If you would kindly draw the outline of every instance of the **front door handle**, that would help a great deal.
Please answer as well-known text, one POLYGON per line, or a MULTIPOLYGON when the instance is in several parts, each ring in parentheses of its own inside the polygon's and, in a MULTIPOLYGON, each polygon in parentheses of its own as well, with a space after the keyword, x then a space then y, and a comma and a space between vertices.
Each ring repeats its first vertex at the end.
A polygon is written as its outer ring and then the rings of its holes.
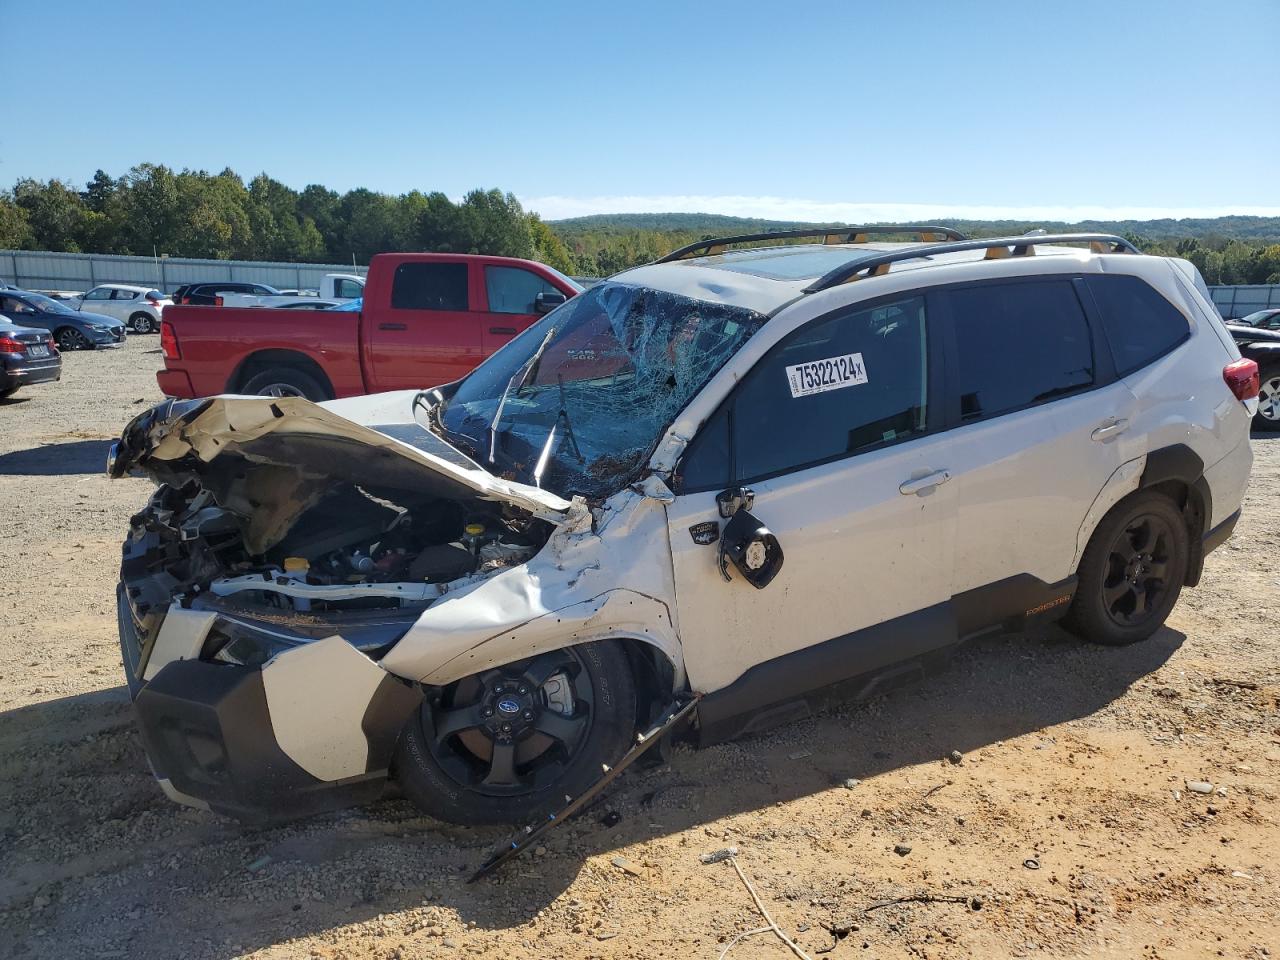
POLYGON ((518 332, 516 328, 512 327, 489 327, 489 333, 495 335, 513 335, 518 332))
POLYGON ((403 323, 388 323, 384 322, 379 324, 379 329, 389 331, 403 331, 407 329, 407 325, 403 323))
POLYGON ((1091 439, 1095 441, 1104 442, 1118 435, 1126 430, 1129 424, 1127 419, 1114 419, 1104 423, 1092 431, 1091 435, 1091 439))
POLYGON ((915 479, 903 482, 899 487, 900 493, 904 495, 918 495, 929 491, 949 481, 953 477, 948 470, 940 470, 915 479))

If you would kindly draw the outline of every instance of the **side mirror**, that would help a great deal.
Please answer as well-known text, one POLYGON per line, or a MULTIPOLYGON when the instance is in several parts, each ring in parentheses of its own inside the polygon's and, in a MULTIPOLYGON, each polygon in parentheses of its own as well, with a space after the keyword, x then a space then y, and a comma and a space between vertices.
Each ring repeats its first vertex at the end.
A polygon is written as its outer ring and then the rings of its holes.
POLYGON ((538 314, 545 314, 566 302, 567 298, 564 293, 556 292, 541 292, 536 295, 534 302, 534 312, 538 314))
POLYGON ((745 580, 757 589, 762 589, 772 581, 782 566, 783 554, 779 541, 761 522, 745 509, 737 509, 726 524, 720 539, 719 564, 721 573, 726 581, 731 579, 728 569, 728 563, 732 563, 745 580))

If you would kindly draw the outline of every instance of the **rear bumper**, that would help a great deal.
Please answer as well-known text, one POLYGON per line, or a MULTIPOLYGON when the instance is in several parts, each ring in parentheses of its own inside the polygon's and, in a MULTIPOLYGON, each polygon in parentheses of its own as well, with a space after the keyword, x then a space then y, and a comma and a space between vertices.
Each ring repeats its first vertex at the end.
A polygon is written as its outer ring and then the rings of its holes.
POLYGON ((56 357, 51 359, 7 364, 0 372, 0 384, 6 389, 23 385, 51 382, 59 380, 61 375, 61 359, 56 357))
POLYGON ((156 377, 158 385, 164 395, 175 398, 188 399, 195 398, 196 394, 187 371, 174 369, 165 369, 157 372, 156 377))
POLYGON ((422 701, 417 689, 394 681, 381 685, 365 711, 361 725, 368 742, 368 758, 363 773, 337 780, 324 780, 307 771, 286 752, 273 725, 262 669, 192 660, 173 660, 145 679, 140 665, 147 661, 152 643, 139 634, 124 588, 117 594, 121 649, 136 722, 152 771, 167 796, 179 802, 247 820, 286 819, 373 801, 384 793, 397 737, 409 713, 422 701))

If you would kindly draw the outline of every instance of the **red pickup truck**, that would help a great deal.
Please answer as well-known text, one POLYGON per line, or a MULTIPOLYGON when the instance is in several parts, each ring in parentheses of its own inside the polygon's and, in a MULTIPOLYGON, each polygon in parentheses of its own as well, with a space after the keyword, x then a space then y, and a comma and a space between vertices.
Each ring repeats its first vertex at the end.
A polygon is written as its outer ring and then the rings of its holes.
POLYGON ((165 368, 156 375, 161 390, 170 397, 189 398, 225 393, 297 396, 319 400, 406 388, 426 388, 458 379, 549 310, 581 291, 582 287, 549 266, 528 260, 474 255, 387 253, 372 258, 363 299, 345 309, 295 310, 174 305, 164 308, 161 333, 165 368))

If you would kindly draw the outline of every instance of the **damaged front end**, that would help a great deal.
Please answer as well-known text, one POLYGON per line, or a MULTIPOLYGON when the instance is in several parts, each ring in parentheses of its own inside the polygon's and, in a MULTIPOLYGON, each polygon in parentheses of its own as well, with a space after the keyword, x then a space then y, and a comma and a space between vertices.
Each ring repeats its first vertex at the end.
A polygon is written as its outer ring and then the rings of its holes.
POLYGON ((386 395, 337 403, 373 427, 297 398, 224 397, 162 404, 133 420, 112 450, 109 474, 144 473, 159 484, 147 507, 133 518, 123 549, 118 608, 125 669, 150 762, 165 791, 175 799, 237 815, 292 815, 374 799, 383 789, 399 731, 423 698, 414 680, 389 673, 379 662, 435 602, 533 558, 574 505, 546 492, 494 478, 416 422, 407 396, 386 395))

